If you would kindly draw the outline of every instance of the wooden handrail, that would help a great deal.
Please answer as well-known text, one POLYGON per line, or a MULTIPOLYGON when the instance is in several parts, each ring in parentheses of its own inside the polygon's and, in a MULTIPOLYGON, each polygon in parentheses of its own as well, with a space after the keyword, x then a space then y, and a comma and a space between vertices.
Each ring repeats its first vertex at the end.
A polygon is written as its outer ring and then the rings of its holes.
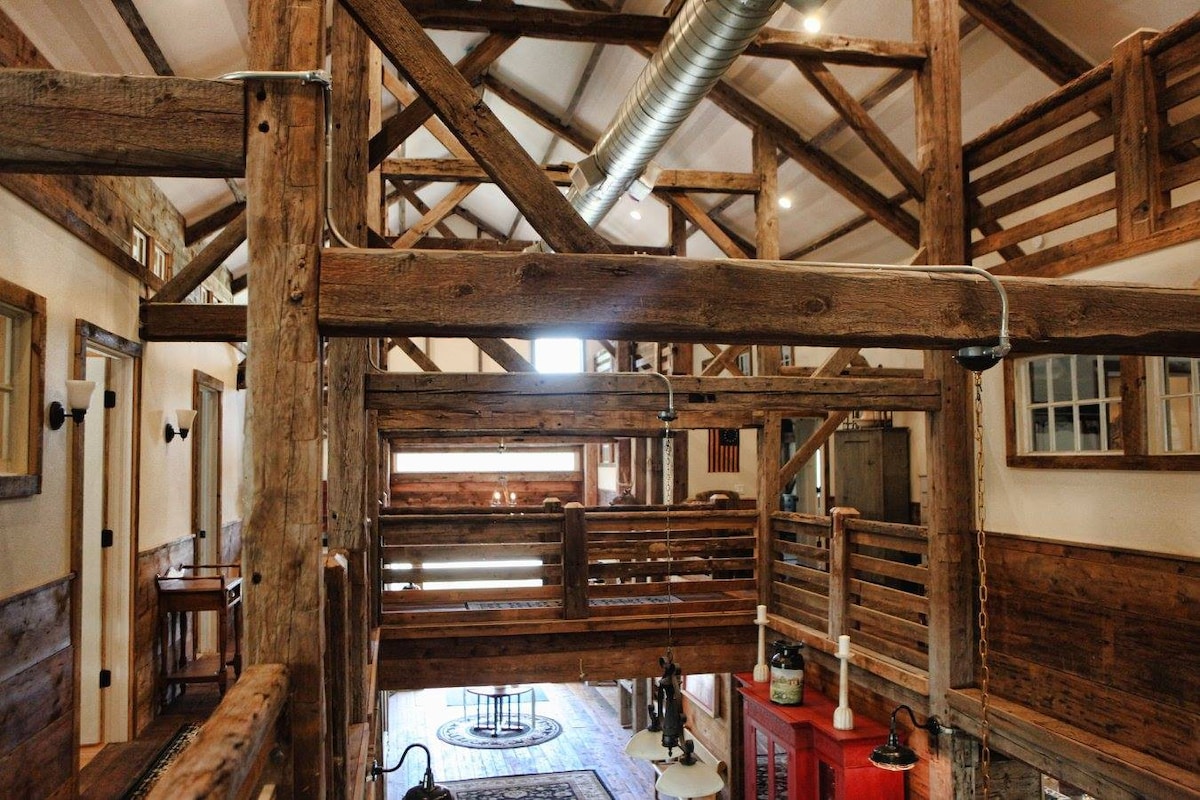
POLYGON ((248 666, 202 728, 195 741, 183 751, 157 782, 149 796, 150 800, 218 800, 258 796, 258 788, 275 742, 276 723, 284 709, 287 700, 289 679, 286 666, 278 663, 248 666))

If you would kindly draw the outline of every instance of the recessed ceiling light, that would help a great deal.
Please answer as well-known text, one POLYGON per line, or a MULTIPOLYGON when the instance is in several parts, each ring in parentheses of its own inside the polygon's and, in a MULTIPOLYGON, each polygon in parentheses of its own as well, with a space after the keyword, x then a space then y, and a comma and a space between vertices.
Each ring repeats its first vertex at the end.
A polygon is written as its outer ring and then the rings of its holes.
POLYGON ((778 206, 783 209, 789 209, 792 207, 793 203, 791 198, 787 196, 781 196, 778 200, 778 206))
POLYGON ((816 14, 810 14, 805 17, 803 21, 803 27, 806 32, 813 34, 820 32, 821 28, 821 20, 816 14))
POLYGON ((642 220, 642 215, 639 210, 632 210, 630 213, 631 218, 635 220, 642 220))

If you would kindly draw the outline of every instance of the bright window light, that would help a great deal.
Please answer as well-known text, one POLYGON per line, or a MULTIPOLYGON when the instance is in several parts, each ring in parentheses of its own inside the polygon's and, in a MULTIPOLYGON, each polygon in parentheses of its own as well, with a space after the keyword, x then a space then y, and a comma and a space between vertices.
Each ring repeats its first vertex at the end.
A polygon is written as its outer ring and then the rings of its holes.
POLYGON ((579 373, 584 371, 584 349, 582 340, 573 338, 538 338, 533 342, 533 356, 535 369, 542 373, 579 373))
POLYGON ((402 451, 393 455, 393 471, 399 473, 415 473, 436 472, 453 473, 478 472, 501 473, 538 472, 575 472, 578 468, 576 453, 572 451, 509 450, 503 453, 496 451, 428 452, 416 451, 402 451))

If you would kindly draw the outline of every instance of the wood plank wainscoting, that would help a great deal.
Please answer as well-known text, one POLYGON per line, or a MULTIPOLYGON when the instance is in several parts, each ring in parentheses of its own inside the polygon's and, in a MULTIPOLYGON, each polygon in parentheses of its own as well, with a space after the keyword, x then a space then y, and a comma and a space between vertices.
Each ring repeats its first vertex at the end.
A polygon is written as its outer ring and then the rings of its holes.
POLYGON ((75 794, 74 745, 75 727, 74 704, 74 651, 71 645, 71 583, 74 576, 69 575, 0 602, 0 798, 68 798, 75 794))

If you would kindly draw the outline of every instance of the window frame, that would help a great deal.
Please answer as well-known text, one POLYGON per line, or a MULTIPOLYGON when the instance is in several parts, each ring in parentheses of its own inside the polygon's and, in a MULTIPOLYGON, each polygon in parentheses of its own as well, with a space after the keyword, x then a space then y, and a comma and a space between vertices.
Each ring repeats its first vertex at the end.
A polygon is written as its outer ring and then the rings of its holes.
POLYGON ((1189 377, 1190 391, 1184 394, 1169 394, 1165 385, 1166 371, 1165 360, 1169 357, 1156 357, 1148 360, 1147 367, 1147 384, 1150 394, 1150 399, 1148 403, 1150 440, 1154 452, 1173 457, 1192 455, 1200 455, 1200 357, 1178 357, 1190 362, 1190 373, 1189 377), (1192 450, 1171 452, 1166 449, 1168 437, 1166 429, 1168 417, 1165 406, 1170 399, 1188 398, 1188 411, 1192 433, 1192 450))
POLYGON ((1018 413, 1024 413, 1025 406, 1018 407, 1022 394, 1018 387, 1018 367, 1023 358, 1004 359, 1004 398, 1007 465, 1012 468, 1200 471, 1200 454, 1150 452, 1151 434, 1148 408, 1153 398, 1147 377, 1147 359, 1140 356, 1121 356, 1121 439, 1124 450, 1107 452, 1035 453, 1022 452, 1019 445, 1018 413))
POLYGON ((46 301, 44 297, 8 281, 0 278, 0 303, 15 309, 27 316, 28 332, 27 342, 28 352, 27 399, 25 421, 27 427, 25 431, 26 446, 24 471, 0 474, 0 500, 33 496, 41 493, 43 465, 43 434, 45 410, 43 400, 45 387, 46 301))

